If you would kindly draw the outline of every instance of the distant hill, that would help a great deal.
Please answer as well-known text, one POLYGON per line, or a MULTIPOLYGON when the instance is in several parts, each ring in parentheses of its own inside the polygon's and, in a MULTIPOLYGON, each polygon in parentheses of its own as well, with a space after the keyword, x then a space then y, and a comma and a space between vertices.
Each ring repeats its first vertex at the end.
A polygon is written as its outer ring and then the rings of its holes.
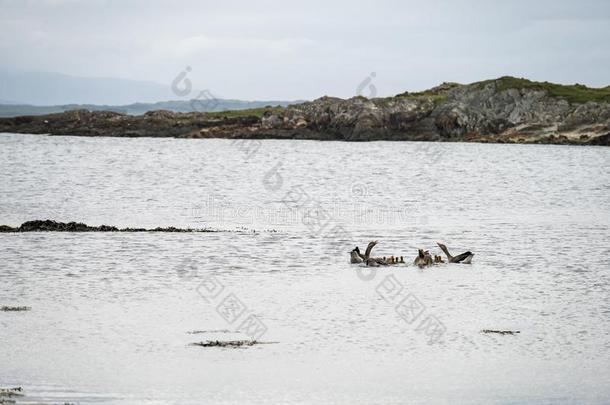
POLYGON ((162 109, 177 112, 213 112, 259 108, 267 106, 285 106, 295 102, 285 101, 245 101, 229 99, 217 99, 211 94, 194 90, 189 94, 193 97, 200 95, 198 100, 174 100, 177 96, 171 92, 170 86, 152 82, 110 78, 99 78, 77 77, 63 74, 46 72, 13 71, 0 69, 0 117, 11 117, 27 115, 40 115, 64 112, 79 109, 94 111, 105 110, 134 115, 144 114, 149 111, 162 109))
POLYGON ((43 72, 19 71, 0 69, 0 100, 8 100, 10 104, 51 105, 61 105, 73 103, 80 104, 108 104, 117 105, 138 102, 152 102, 171 99, 176 97, 171 91, 170 86, 152 82, 112 78, 100 78, 78 77, 57 73, 43 72))
POLYGON ((303 101, 247 101, 227 99, 202 99, 200 100, 177 100, 152 103, 137 103, 122 105, 67 104, 63 105, 40 106, 24 104, 8 104, 4 103, 0 104, 0 117, 12 117, 28 115, 42 115, 83 109, 91 111, 110 111, 133 115, 140 115, 152 110, 167 110, 175 112, 220 112, 230 110, 240 110, 258 108, 269 106, 285 106, 303 101))
POLYGON ((160 84, 154 82, 112 78, 78 77, 58 73, 8 70, 0 67, 0 116, 7 117, 22 115, 36 115, 61 112, 77 109, 87 109, 92 111, 107 110, 131 114, 142 114, 150 110, 163 109, 179 112, 236 110, 250 108, 257 108, 269 105, 288 105, 289 101, 244 101, 228 99, 214 99, 212 94, 193 89, 189 95, 200 100, 189 101, 186 96, 182 100, 158 102, 161 100, 173 100, 180 97, 172 92, 170 84, 160 84))

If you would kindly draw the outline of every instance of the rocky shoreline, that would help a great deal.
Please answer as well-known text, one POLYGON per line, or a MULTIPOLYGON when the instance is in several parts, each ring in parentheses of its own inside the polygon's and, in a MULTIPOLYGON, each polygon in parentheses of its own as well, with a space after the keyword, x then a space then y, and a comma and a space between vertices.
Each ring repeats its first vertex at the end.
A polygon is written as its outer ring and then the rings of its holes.
POLYGON ((590 88, 580 85, 568 86, 507 77, 469 84, 446 83, 424 92, 411 93, 407 92, 391 97, 367 99, 361 96, 345 99, 323 97, 313 101, 288 106, 216 113, 176 113, 163 110, 151 111, 138 117, 114 112, 78 110, 39 116, 26 116, 0 119, 0 132, 61 135, 125 137, 225 138, 248 139, 296 139, 362 141, 386 140, 565 144, 610 146, 610 86, 603 88, 590 88))
POLYGON ((103 225, 99 226, 90 226, 83 223, 69 222, 67 223, 50 220, 35 220, 25 222, 18 227, 13 227, 5 225, 0 225, 0 233, 46 232, 218 232, 210 229, 187 229, 172 227, 159 227, 151 229, 139 228, 118 228, 114 226, 103 225))

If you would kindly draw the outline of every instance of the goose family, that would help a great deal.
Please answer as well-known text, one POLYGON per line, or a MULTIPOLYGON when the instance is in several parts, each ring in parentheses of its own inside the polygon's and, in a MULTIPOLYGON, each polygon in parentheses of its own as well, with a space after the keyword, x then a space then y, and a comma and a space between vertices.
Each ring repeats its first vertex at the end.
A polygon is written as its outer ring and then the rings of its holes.
MULTIPOLYGON (((399 264, 405 264, 404 256, 374 257, 371 256, 372 250, 378 243, 378 241, 373 241, 368 244, 364 254, 361 253, 357 245, 350 253, 350 263, 355 264, 362 264, 375 267, 399 264)), ((418 249, 418 254, 413 261, 413 265, 417 266, 421 268, 438 264, 445 263, 441 255, 431 255, 428 250, 418 249)), ((444 243, 437 242, 438 247, 443 251, 447 258, 447 263, 452 263, 471 264, 474 253, 467 251, 456 256, 452 256, 444 243)))

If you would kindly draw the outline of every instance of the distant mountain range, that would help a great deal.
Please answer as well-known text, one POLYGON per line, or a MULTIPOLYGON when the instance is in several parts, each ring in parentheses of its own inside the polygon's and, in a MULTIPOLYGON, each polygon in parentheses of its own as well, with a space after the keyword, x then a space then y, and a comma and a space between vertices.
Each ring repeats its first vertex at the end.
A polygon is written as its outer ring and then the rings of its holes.
MULTIPOLYGON (((299 101, 245 101, 229 99, 217 99, 210 93, 205 94, 197 100, 188 100, 158 101, 176 99, 176 95, 172 93, 170 86, 152 82, 110 78, 87 78, 47 72, 25 72, 0 69, 0 117, 9 117, 25 115, 38 115, 63 112, 78 109, 86 109, 92 111, 106 110, 135 115, 142 114, 152 110, 166 109, 175 112, 190 112, 194 111, 207 112, 258 108, 270 105, 275 106, 284 106, 299 101)), ((193 90, 190 94, 196 97, 201 92, 193 90)))
POLYGON ((169 84, 165 85, 148 81, 143 81, 113 78, 101 78, 79 77, 50 72, 21 71, 0 69, 0 100, 7 100, 12 104, 25 104, 42 106, 53 105, 78 104, 95 104, 118 105, 140 102, 153 102, 177 98, 172 92, 169 84))
POLYGON ((125 105, 104 105, 82 104, 74 104, 43 106, 38 106, 23 104, 0 104, 0 117, 14 117, 28 115, 42 115, 83 109, 91 111, 110 111, 133 115, 140 115, 149 111, 160 110, 168 110, 174 112, 219 112, 231 110, 241 110, 266 107, 267 106, 285 106, 302 101, 247 101, 226 99, 215 99, 211 100, 179 100, 150 103, 136 103, 125 105))

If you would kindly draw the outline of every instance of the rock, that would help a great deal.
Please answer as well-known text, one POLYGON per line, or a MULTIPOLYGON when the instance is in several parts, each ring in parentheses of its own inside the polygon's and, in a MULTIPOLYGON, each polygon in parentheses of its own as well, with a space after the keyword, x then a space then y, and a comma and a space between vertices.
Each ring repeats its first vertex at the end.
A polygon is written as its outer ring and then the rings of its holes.
POLYGON ((593 145, 606 146, 610 146, 610 133, 607 133, 607 134, 597 137, 590 141, 589 144, 593 145))
POLYGON ((114 226, 103 225, 99 226, 89 226, 83 223, 70 222, 66 223, 49 220, 35 220, 25 222, 19 227, 12 227, 5 225, 0 225, 0 233, 29 232, 218 232, 210 229, 203 229, 177 228, 172 226, 168 227, 157 227, 153 229, 137 228, 124 228, 120 229, 114 226))
POLYGON ((521 332, 520 331, 500 330, 494 330, 484 329, 486 330, 482 330, 481 333, 491 334, 491 333, 503 335, 511 335, 518 334, 521 332))
POLYGON ((233 348, 247 346, 252 346, 260 343, 255 340, 244 340, 226 341, 222 341, 217 340, 213 341, 210 341, 191 343, 191 346, 210 347, 231 347, 233 348))
POLYGON ((31 308, 26 306, 2 306, 1 308, 0 306, 0 311, 7 312, 16 312, 27 311, 31 310, 31 308))
POLYGON ((4 397, 5 398, 10 398, 20 396, 24 396, 22 387, 16 387, 14 388, 0 388, 0 403, 2 403, 4 397))

